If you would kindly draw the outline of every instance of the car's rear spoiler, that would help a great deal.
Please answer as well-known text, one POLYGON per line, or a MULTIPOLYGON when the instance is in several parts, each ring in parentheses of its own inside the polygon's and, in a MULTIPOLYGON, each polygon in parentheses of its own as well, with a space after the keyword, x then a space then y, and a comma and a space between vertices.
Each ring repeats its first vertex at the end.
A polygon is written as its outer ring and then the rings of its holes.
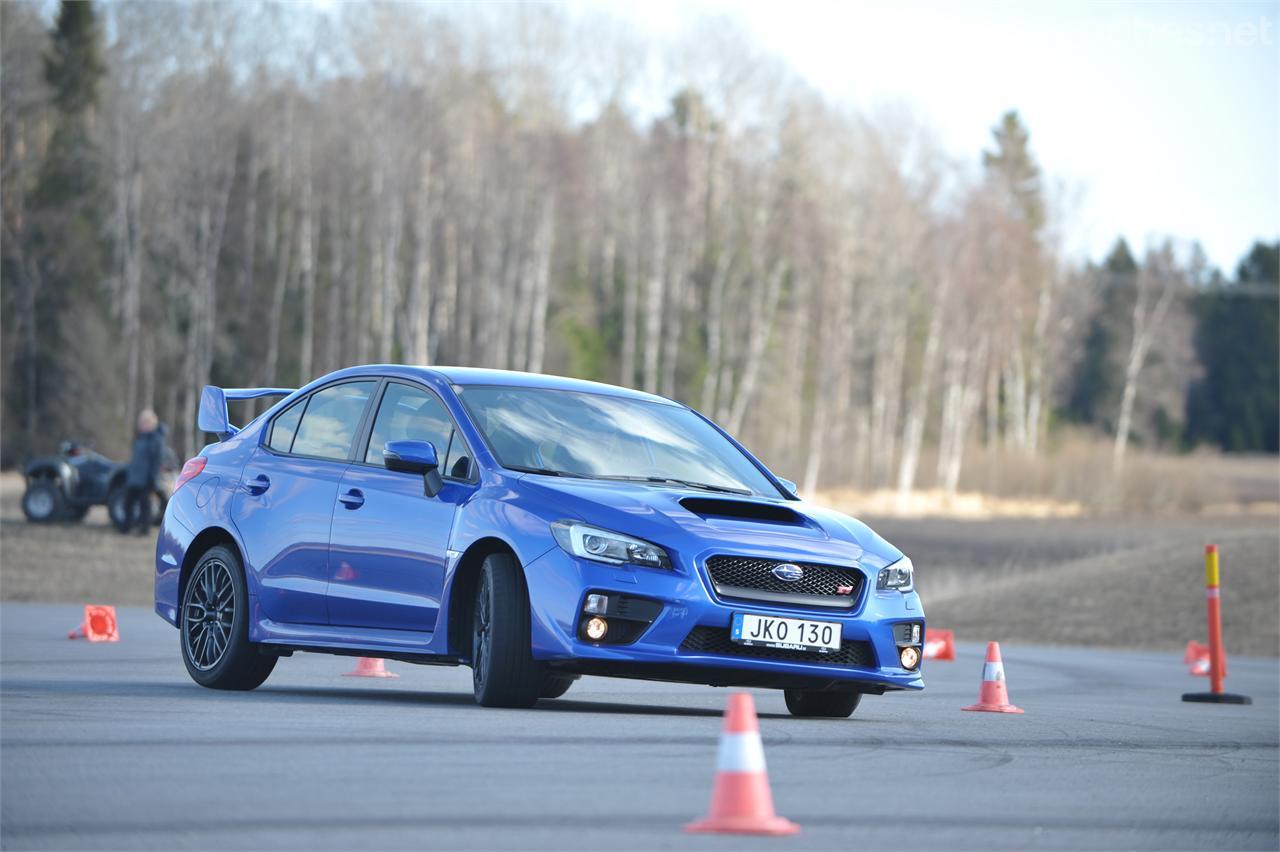
POLYGON ((209 385, 204 387, 202 391, 198 415, 198 427, 205 432, 216 434, 220 440, 226 440, 237 433, 238 429, 229 422, 227 404, 228 400, 244 400, 287 395, 293 393, 294 389, 272 388, 221 388, 209 385))

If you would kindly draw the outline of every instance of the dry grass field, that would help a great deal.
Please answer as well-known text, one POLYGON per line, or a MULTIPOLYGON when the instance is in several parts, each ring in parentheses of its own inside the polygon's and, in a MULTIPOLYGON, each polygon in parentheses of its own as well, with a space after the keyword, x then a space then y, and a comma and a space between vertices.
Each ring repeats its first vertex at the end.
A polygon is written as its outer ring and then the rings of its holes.
MULTIPOLYGON (((1229 651, 1276 656, 1280 646, 1280 515, 1262 505, 1253 511, 1134 517, 993 517, 985 519, 865 517, 877 530, 912 556, 931 625, 954 628, 961 639, 1150 648, 1178 652, 1189 639, 1204 639, 1203 544, 1214 542, 1222 547, 1224 620, 1229 651)), ((82 524, 41 526, 26 523, 20 512, 21 477, 0 475, 0 595, 3 599, 150 605, 154 540, 115 534, 101 508, 93 510, 82 524)))

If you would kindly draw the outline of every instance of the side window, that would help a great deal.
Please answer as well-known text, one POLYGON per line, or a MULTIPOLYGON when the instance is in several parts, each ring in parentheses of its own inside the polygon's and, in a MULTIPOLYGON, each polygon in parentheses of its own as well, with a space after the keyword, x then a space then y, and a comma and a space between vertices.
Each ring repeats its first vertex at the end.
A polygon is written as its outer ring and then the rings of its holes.
POLYGON ((268 447, 278 452, 290 453, 297 428, 307 402, 305 398, 292 405, 286 410, 275 418, 272 424, 268 447))
POLYGON ((292 445, 292 453, 325 458, 343 460, 347 458, 369 396, 377 384, 374 380, 342 383, 323 389, 311 395, 292 445))
POLYGON ((429 441, 434 445, 441 464, 441 472, 448 472, 447 456, 453 435, 453 423, 443 405, 435 395, 422 389, 402 384, 392 383, 387 385, 375 420, 365 458, 368 464, 383 465, 383 447, 388 441, 407 440, 429 441))

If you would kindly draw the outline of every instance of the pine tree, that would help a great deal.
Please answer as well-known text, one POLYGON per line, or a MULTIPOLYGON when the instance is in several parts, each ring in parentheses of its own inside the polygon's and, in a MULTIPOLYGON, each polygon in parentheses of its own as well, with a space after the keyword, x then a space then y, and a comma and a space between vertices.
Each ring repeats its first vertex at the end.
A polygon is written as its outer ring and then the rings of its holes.
POLYGON ((53 132, 30 199, 31 230, 28 251, 34 260, 32 276, 23 285, 32 289, 33 331, 18 352, 13 367, 20 380, 9 385, 21 389, 21 397, 10 401, 20 412, 28 451, 90 426, 91 415, 76 387, 93 383, 70 352, 75 342, 100 336, 106 327, 101 304, 101 285, 105 272, 103 225, 105 201, 102 164, 93 137, 94 112, 103 73, 99 28, 92 3, 78 0, 63 0, 50 35, 50 45, 44 57, 44 74, 51 91, 54 119, 53 132))
POLYGON ((1133 281, 1139 269, 1125 240, 1119 237, 1097 274, 1099 285, 1099 303, 1090 320, 1072 382, 1065 415, 1071 421, 1108 428, 1120 392, 1119 365, 1116 347, 1123 344, 1118 332, 1132 308, 1133 281))
POLYGON ((1205 370, 1202 378, 1193 385, 1187 398, 1187 443, 1211 442, 1228 451, 1280 451, 1280 243, 1256 243, 1238 266, 1235 282, 1209 289, 1197 299, 1196 349, 1205 370))
POLYGON ((996 150, 983 152, 983 163, 989 180, 994 180, 1011 201, 1014 214, 1024 222, 1033 234, 1038 233, 1045 223, 1045 209, 1041 171, 1030 150, 1028 130, 1023 124, 1016 110, 1010 110, 1003 115, 999 124, 991 130, 996 150))

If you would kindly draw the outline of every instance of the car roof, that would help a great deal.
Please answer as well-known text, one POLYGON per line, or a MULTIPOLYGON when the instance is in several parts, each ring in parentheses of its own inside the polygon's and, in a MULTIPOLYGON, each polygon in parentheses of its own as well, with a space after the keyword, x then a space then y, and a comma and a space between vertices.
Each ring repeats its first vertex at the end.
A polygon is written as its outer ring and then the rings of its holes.
POLYGON ((346 374, 388 373, 392 370, 418 373, 437 376, 454 385, 465 386, 496 386, 530 388, 604 394, 672 405, 681 405, 662 396, 613 385, 574 378, 517 371, 484 368, 445 366, 372 365, 339 371, 346 374))

